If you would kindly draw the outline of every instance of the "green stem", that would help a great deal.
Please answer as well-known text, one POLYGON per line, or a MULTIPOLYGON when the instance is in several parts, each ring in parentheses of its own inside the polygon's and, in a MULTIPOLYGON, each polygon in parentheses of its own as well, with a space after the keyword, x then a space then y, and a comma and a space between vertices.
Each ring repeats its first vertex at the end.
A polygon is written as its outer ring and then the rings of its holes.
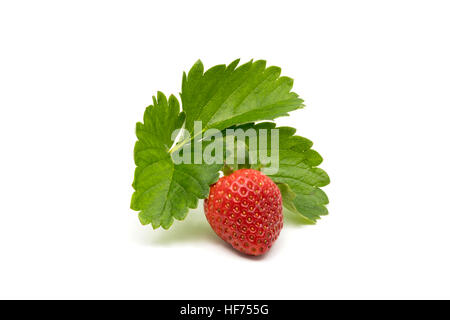
POLYGON ((180 143, 173 146, 169 151, 168 150, 169 154, 171 154, 176 151, 183 147, 183 146, 196 138, 197 136, 202 135, 205 130, 202 130, 202 131, 193 137, 189 139, 186 139, 180 143))
POLYGON ((224 164, 223 169, 224 175, 228 176, 229 175, 233 173, 235 171, 229 166, 230 165, 224 164))

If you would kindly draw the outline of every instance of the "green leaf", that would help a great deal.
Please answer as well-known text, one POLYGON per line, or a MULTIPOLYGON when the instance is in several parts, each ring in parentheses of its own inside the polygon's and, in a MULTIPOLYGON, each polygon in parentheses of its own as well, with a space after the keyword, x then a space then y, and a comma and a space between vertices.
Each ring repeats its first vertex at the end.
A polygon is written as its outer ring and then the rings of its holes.
POLYGON ((286 77, 280 77, 281 69, 273 66, 266 68, 266 61, 261 60, 249 62, 237 67, 239 60, 235 60, 229 66, 219 65, 211 68, 205 72, 202 62, 198 60, 187 74, 183 74, 181 98, 184 112, 186 113, 186 128, 191 134, 193 131, 194 121, 202 121, 204 131, 210 128, 221 130, 234 125, 252 122, 260 120, 272 120, 281 116, 287 116, 290 111, 303 107, 303 100, 299 98, 297 94, 291 91, 293 84, 293 79, 286 77))
POLYGON ((278 188, 279 188, 282 195, 283 202, 283 206, 290 210, 295 212, 296 210, 294 203, 295 197, 296 199, 296 194, 292 191, 288 185, 284 183, 278 183, 278 188))
POLYGON ((171 135, 174 130, 181 128, 184 122, 184 113, 180 113, 180 106, 178 100, 172 95, 167 99, 162 92, 158 92, 157 98, 153 97, 153 104, 146 108, 143 123, 137 123, 136 132, 138 139, 135 146, 134 153, 136 167, 133 185, 135 191, 132 197, 131 206, 133 210, 140 211, 139 216, 141 223, 145 225, 151 223, 154 228, 162 227, 167 230, 172 224, 174 219, 182 220, 186 217, 189 208, 197 208, 198 198, 207 198, 209 191, 209 186, 217 180, 219 176, 218 172, 221 166, 217 165, 175 164, 172 160, 169 150, 173 143, 171 135))
POLYGON ((289 187, 287 184, 283 183, 279 183, 278 186, 282 194, 284 200, 291 202, 295 199, 296 195, 289 187))
MULTIPOLYGON (((266 61, 251 61, 238 67, 239 59, 227 66, 219 65, 205 71, 202 62, 198 61, 187 74, 183 74, 181 98, 183 103, 183 112, 180 112, 180 104, 172 94, 168 99, 160 92, 153 99, 153 104, 146 109, 142 123, 137 123, 136 132, 138 138, 134 151, 136 167, 133 185, 134 191, 130 207, 139 212, 139 217, 142 224, 151 224, 155 228, 161 227, 168 229, 175 219, 181 220, 185 218, 190 208, 196 208, 199 199, 208 197, 210 185, 217 181, 223 164, 175 164, 173 159, 187 150, 193 159, 197 159, 195 152, 209 152, 212 141, 199 135, 209 129, 245 128, 252 127, 257 129, 274 128, 275 124, 268 122, 255 125, 254 121, 271 120, 281 116, 287 116, 290 111, 303 107, 303 101, 292 91, 293 80, 286 77, 280 77, 281 69, 277 67, 266 67, 266 61), (174 145, 173 131, 184 127, 190 134, 174 145), (202 121, 202 132, 194 132, 194 121, 202 121), (200 140, 203 145, 198 151, 194 146, 200 140)), ((326 195, 320 188, 330 182, 326 172, 316 167, 322 162, 321 156, 311 148, 313 142, 295 135, 295 128, 280 127, 280 147, 275 151, 280 153, 280 170, 276 173, 265 172, 268 167, 263 162, 238 164, 227 163, 225 167, 231 170, 246 167, 260 169, 271 177, 279 186, 283 194, 284 205, 307 223, 313 223, 322 215, 327 213, 325 205, 329 202, 326 195)), ((250 162, 253 149, 245 143, 228 148, 226 145, 224 152, 245 153, 245 160, 250 162)), ((262 147, 257 145, 257 151, 262 147)))
MULTIPOLYGON (((259 158, 257 163, 252 165, 253 168, 259 169, 270 177, 274 182, 278 184, 283 196, 283 205, 289 210, 297 214, 306 223, 314 223, 322 216, 328 214, 326 206, 328 203, 328 199, 326 195, 320 188, 328 185, 330 181, 329 177, 325 171, 317 167, 323 160, 319 153, 311 148, 313 144, 309 139, 294 135, 297 129, 289 127, 276 127, 275 123, 266 122, 257 124, 249 124, 233 128, 243 128, 244 131, 251 127, 258 132, 262 129, 267 130, 267 149, 279 153, 279 167, 278 172, 274 173, 267 172, 268 164, 262 164, 259 158), (277 148, 271 144, 271 129, 278 129, 279 137, 279 144, 277 148)), ((256 146, 249 146, 249 152, 260 149, 260 140, 256 146)))
POLYGON ((277 183, 278 186, 281 192, 283 200, 284 214, 286 218, 290 218, 297 223, 302 224, 315 224, 316 222, 306 217, 299 212, 296 207, 294 203, 295 197, 296 199, 296 194, 292 191, 288 185, 284 183, 277 183))

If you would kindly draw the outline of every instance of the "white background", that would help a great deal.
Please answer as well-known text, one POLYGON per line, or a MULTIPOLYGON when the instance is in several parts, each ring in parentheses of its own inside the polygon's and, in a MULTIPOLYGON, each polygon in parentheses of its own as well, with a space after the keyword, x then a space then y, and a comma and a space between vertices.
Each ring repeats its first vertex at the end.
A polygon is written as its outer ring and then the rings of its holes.
POLYGON ((450 78, 449 1, 165 1, 1 1, 0 11, 0 298, 297 298, 450 298, 450 277, 449 142, 450 78), (181 75, 200 57, 207 67, 230 62, 239 56, 244 61, 261 58, 283 68, 283 74, 295 79, 294 88, 308 106, 277 122, 297 127, 298 133, 311 139, 325 160, 322 166, 333 180, 325 190, 330 197, 329 214, 314 226, 299 226, 287 223, 273 249, 263 258, 247 258, 237 254, 213 234, 201 209, 191 212, 185 221, 175 223, 169 232, 139 225, 137 214, 129 209, 133 171, 134 128, 157 90, 177 94, 181 88, 181 75))

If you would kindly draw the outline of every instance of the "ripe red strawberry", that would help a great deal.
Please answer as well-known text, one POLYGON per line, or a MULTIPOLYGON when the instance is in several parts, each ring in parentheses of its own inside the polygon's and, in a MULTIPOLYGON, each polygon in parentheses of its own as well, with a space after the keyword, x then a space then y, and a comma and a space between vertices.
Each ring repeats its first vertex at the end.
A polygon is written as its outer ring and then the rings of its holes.
POLYGON ((209 197, 204 203, 204 208, 207 219, 215 232, 224 240, 229 243, 237 250, 250 255, 261 255, 267 251, 278 237, 283 225, 282 204, 281 192, 275 183, 268 177, 256 170, 250 169, 240 169, 230 175, 220 178, 218 182, 211 187, 209 197))

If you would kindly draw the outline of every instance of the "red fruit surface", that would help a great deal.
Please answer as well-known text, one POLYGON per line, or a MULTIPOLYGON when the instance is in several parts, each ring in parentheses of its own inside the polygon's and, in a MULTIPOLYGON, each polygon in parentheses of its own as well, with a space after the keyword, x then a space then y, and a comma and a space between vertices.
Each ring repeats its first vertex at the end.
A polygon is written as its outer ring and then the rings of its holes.
POLYGON ((204 208, 207 219, 216 234, 235 248, 243 253, 256 256, 265 253, 272 245, 279 235, 283 225, 282 204, 281 192, 273 181, 259 171, 251 169, 240 169, 230 175, 220 178, 218 182, 211 187, 209 196, 204 203, 204 208))

